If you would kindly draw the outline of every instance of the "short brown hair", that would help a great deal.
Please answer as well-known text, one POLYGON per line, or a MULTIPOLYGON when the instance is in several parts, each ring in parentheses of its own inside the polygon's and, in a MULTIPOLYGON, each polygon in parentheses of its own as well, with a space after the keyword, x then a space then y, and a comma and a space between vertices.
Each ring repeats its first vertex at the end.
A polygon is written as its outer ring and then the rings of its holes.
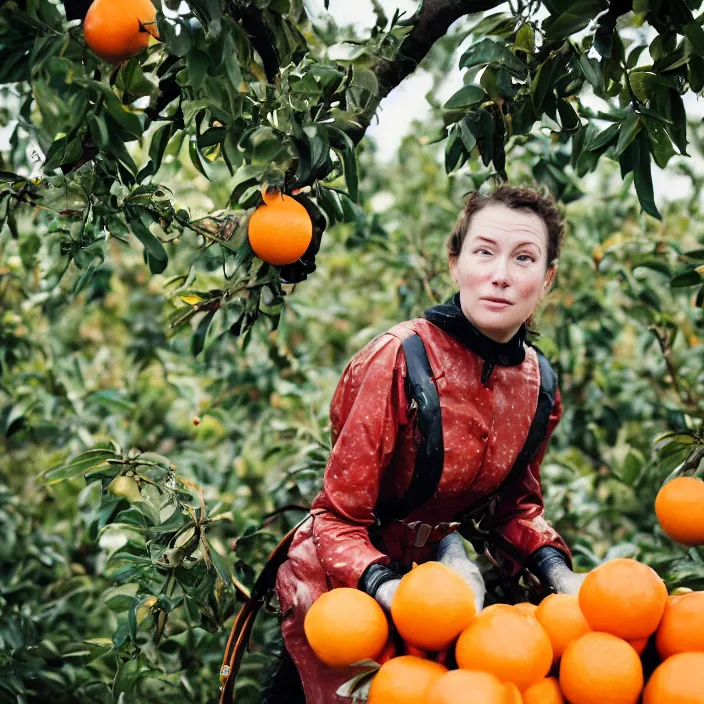
POLYGON ((446 243, 448 256, 454 258, 459 256, 473 216, 480 210, 488 205, 495 203, 502 204, 512 209, 531 211, 538 215, 546 225, 548 237, 548 268, 558 261, 564 237, 564 220, 553 197, 548 193, 542 193, 530 188, 502 184, 491 193, 471 192, 453 230, 446 243))

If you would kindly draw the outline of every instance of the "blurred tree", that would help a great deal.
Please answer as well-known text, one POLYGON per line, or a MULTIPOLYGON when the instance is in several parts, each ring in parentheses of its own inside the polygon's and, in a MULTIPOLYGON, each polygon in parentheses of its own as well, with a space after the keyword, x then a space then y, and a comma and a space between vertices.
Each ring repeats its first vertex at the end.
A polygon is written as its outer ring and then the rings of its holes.
MULTIPOLYGON (((51 248, 54 265, 46 274, 46 286, 54 286, 73 264, 82 272, 71 291, 81 291, 106 259, 109 240, 139 240, 152 274, 163 273, 184 237, 196 244, 178 267, 170 266, 171 284, 192 308, 172 322, 177 328, 198 315, 203 338, 214 321, 242 336, 260 316, 265 295, 274 326, 287 292, 281 284, 301 281, 312 272, 325 223, 355 220, 359 217, 356 145, 361 140, 382 99, 420 64, 458 18, 497 7, 499 0, 424 0, 412 17, 388 16, 376 4, 376 23, 368 37, 356 38, 331 20, 311 19, 301 0, 202 0, 167 4, 157 12, 158 37, 145 52, 112 66, 98 59, 85 45, 80 24, 86 2, 8 1, 0 9, 0 46, 5 57, 0 80, 15 106, 10 152, 1 162, 0 221, 19 239, 18 217, 34 207, 43 226, 41 246, 51 248), (257 263, 246 238, 247 214, 259 203, 264 183, 307 194, 305 203, 314 220, 316 236, 301 260, 282 269, 257 263), (210 212, 198 218, 177 203, 163 159, 184 150, 198 173, 220 186, 210 212), (224 275, 218 286, 201 288, 196 265, 208 249, 221 261, 224 275)), ((687 155, 686 115, 682 95, 703 90, 704 39, 696 0, 657 1, 589 0, 584 2, 517 0, 508 12, 491 13, 469 28, 470 47, 459 57, 465 83, 442 107, 446 169, 451 174, 478 153, 487 169, 474 186, 489 178, 506 179, 506 150, 536 140, 542 126, 563 149, 549 150, 533 166, 533 176, 565 201, 579 196, 572 176, 593 172, 602 154, 620 163, 622 178, 631 174, 643 209, 657 218, 651 174, 651 158, 662 168, 676 154, 687 155), (594 111, 582 98, 601 98, 607 108, 594 111)), ((453 32, 455 48, 468 33, 453 32)))
MULTIPOLYGON (((390 164, 379 163, 370 140, 355 142, 379 103, 385 71, 402 70, 402 48, 420 25, 420 16, 388 19, 377 6, 377 25, 365 39, 324 19, 307 18, 298 4, 206 1, 157 14, 162 42, 115 68, 97 60, 83 42, 79 23, 66 23, 61 4, 6 1, 0 9, 2 119, 11 125, 10 150, 2 155, 0 262, 0 701, 27 702, 213 701, 228 622, 267 554, 315 496, 329 450, 329 401, 344 364, 371 337, 450 294, 443 244, 466 192, 504 174, 514 183, 544 182, 565 204, 569 227, 557 285, 540 315, 538 342, 558 371, 566 411, 543 467, 548 514, 573 547, 581 568, 615 555, 635 556, 657 568, 670 587, 704 588, 702 552, 675 547, 656 526, 651 502, 662 481, 674 473, 697 471, 704 442, 702 339, 704 240, 699 202, 703 176, 682 157, 686 149, 701 156, 702 125, 685 119, 680 97, 697 86, 698 39, 682 3, 603 7, 572 6, 517 4, 511 13, 487 15, 471 28, 459 21, 435 40, 422 65, 433 75, 432 119, 415 125, 390 164), (292 190, 308 180, 305 194, 326 220, 317 269, 293 297, 281 271, 255 260, 246 240, 246 220, 266 181, 292 190), (623 172, 624 163, 643 165, 645 152, 668 172, 691 178, 693 195, 660 206, 661 221, 642 210, 645 177, 623 172), (466 84, 448 108, 433 97, 468 36, 466 84), (278 69, 254 45, 273 35, 278 69), (567 104, 580 116, 578 128, 563 122, 567 104), (266 31, 244 27, 252 16, 266 31), (611 106, 594 112, 599 98, 611 106)), ((238 685, 238 702, 254 704, 276 628, 275 616, 260 619, 238 685)), ((452 7, 458 18, 476 5, 425 3, 423 12, 452 7)))

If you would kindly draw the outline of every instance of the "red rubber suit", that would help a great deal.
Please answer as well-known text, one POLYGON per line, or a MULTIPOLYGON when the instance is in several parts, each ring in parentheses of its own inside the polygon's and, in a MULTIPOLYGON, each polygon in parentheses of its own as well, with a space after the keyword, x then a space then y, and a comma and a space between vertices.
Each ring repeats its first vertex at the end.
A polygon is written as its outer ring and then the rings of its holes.
MULTIPOLYGON (((400 323, 368 343, 346 366, 333 397, 330 412, 333 448, 324 474, 324 487, 312 504, 312 517, 297 531, 285 562, 278 572, 276 588, 281 605, 283 638, 302 678, 307 704, 332 704, 351 701, 334 694, 339 686, 350 678, 350 673, 337 671, 320 662, 307 644, 302 624, 308 608, 323 593, 334 587, 356 587, 363 572, 372 563, 388 564, 392 557, 408 564, 432 559, 436 543, 456 528, 455 515, 501 484, 523 446, 537 406, 540 378, 537 353, 525 344, 525 359, 516 366, 495 366, 485 386, 480 382, 484 361, 478 354, 423 317, 400 323), (416 448, 415 411, 409 411, 403 385, 407 367, 401 341, 416 331, 425 345, 440 399, 444 447, 444 467, 435 495, 403 521, 387 526, 373 545, 368 530, 375 520, 374 509, 378 500, 403 496, 413 473, 416 448), (417 520, 435 527, 424 547, 413 547, 418 534, 407 525, 417 520)), ((558 389, 549 422, 547 434, 523 476, 504 490, 496 509, 492 553, 510 575, 518 573, 533 550, 552 545, 570 556, 569 548, 544 519, 539 468, 552 433, 562 414, 561 397, 558 389)))

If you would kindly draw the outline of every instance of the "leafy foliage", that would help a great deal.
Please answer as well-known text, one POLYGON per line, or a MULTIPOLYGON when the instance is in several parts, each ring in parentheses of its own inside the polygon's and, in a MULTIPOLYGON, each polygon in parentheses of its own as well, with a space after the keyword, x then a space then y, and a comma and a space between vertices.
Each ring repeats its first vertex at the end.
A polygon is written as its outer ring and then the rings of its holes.
MULTIPOLYGON (((6 3, 0 10, 0 43, 10 59, 0 68, 7 114, 17 118, 1 176, 0 311, 0 699, 19 702, 213 701, 228 627, 240 601, 280 536, 298 521, 320 484, 329 449, 329 401, 345 362, 371 337, 450 295, 443 245, 466 192, 504 174, 514 183, 542 182, 565 202, 569 228, 556 288, 542 310, 537 343, 558 370, 565 412, 543 466, 547 513, 574 549, 577 564, 584 570, 605 557, 630 554, 654 566, 671 586, 704 587, 702 551, 678 548, 655 526, 653 499, 663 479, 701 466, 704 431, 702 329, 704 246, 698 198, 703 178, 680 155, 701 152, 702 127, 686 123, 681 96, 697 88, 698 34, 684 3, 636 3, 632 15, 615 3, 596 19, 600 3, 544 3, 549 16, 539 22, 536 3, 451 30, 424 63, 439 83, 468 32, 471 44, 459 59, 467 71, 465 86, 406 139, 392 164, 378 163, 371 143, 354 144, 382 92, 379 66, 394 59, 415 20, 382 17, 368 39, 336 48, 348 58, 331 60, 328 49, 353 35, 330 22, 309 22, 298 3, 226 3, 193 1, 184 15, 158 14, 162 43, 114 69, 98 61, 82 44, 80 24, 67 24, 61 7, 48 2, 6 3), (307 196, 325 220, 319 267, 299 288, 253 257, 246 241, 246 219, 265 181, 289 188, 308 182, 307 196), (648 216, 650 160, 692 180, 693 197, 658 205, 661 220, 648 216), (260 21, 277 55, 250 44, 263 36, 248 23, 260 21), (627 28, 658 33, 641 52, 627 28), (589 91, 610 105, 595 113, 589 91), (32 163, 31 149, 41 149, 42 169, 32 163)), ((238 685, 238 702, 257 702, 260 678, 276 641, 276 616, 265 612, 258 622, 238 685)))

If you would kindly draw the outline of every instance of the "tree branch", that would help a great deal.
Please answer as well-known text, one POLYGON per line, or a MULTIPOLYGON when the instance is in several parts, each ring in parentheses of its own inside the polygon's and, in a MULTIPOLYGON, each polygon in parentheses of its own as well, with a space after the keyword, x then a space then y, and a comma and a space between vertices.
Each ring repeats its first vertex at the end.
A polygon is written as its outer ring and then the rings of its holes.
POLYGON ((491 9, 501 4, 501 0, 424 0, 413 30, 406 36, 399 49, 397 56, 393 61, 381 60, 373 67, 379 86, 379 93, 367 116, 360 119, 362 127, 348 132, 350 136, 356 144, 362 139, 381 101, 410 74, 414 71, 422 60, 428 54, 434 43, 444 36, 455 21, 461 17, 491 9))

